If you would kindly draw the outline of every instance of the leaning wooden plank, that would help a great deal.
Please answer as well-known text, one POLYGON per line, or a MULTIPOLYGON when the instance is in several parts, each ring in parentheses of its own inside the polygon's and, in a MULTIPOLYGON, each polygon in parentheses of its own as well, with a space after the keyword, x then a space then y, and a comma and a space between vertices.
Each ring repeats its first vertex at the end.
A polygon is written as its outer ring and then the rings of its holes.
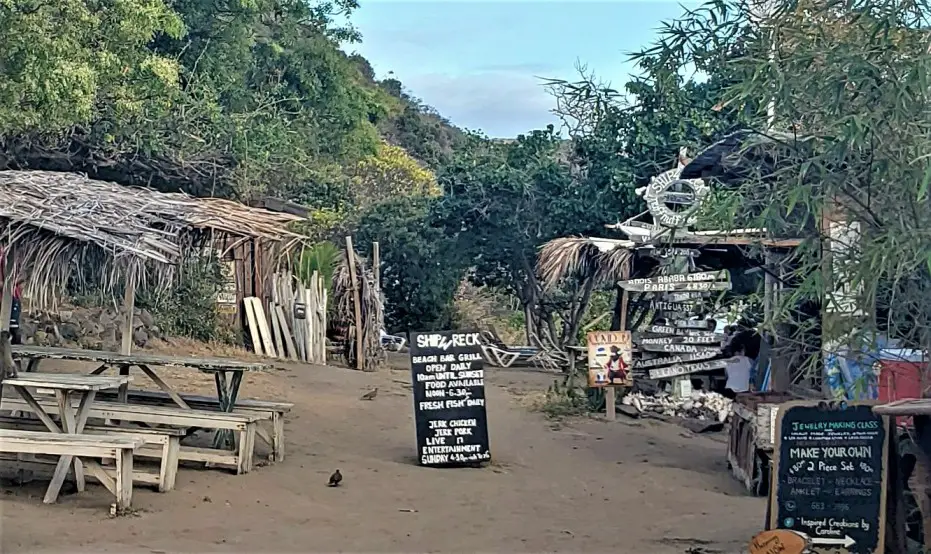
POLYGON ((290 329, 286 318, 282 306, 275 306, 275 317, 277 318, 285 343, 287 349, 288 359, 297 360, 298 358, 290 329))
POLYGON ((285 357, 284 344, 282 334, 284 334, 277 318, 277 305, 274 303, 270 303, 268 316, 270 320, 274 345, 277 353, 281 357, 285 357))
POLYGON ((277 354, 272 339, 264 309, 261 302, 258 298, 252 297, 253 307, 261 341, 266 356, 276 358, 277 354))
POLYGON ((254 297, 247 297, 243 299, 244 310, 246 317, 254 352, 259 355, 263 354, 262 344, 260 340, 258 325, 253 303, 254 297))
MULTIPOLYGON (((306 310, 305 319, 303 320, 304 330, 304 340, 305 344, 304 348, 307 353, 307 361, 310 363, 314 363, 315 359, 313 346, 312 309, 313 305, 310 296, 308 288, 302 288, 302 299, 306 306, 306 310)), ((316 278, 318 272, 314 272, 313 278, 316 278)))

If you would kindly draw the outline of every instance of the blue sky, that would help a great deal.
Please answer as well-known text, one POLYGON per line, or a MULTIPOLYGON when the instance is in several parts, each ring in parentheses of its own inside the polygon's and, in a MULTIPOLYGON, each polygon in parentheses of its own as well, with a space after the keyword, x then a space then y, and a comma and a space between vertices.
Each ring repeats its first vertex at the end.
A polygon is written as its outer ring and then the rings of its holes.
POLYGON ((347 50, 359 52, 370 61, 380 79, 391 71, 411 92, 459 126, 483 131, 493 137, 509 137, 557 121, 550 112, 555 103, 540 84, 538 77, 573 79, 577 74, 574 68, 577 60, 619 88, 634 69, 626 60, 627 54, 653 42, 660 23, 683 14, 683 4, 693 7, 696 1, 642 0, 585 1, 573 0, 360 0, 361 6, 351 19, 363 36, 362 44, 350 45, 347 50))

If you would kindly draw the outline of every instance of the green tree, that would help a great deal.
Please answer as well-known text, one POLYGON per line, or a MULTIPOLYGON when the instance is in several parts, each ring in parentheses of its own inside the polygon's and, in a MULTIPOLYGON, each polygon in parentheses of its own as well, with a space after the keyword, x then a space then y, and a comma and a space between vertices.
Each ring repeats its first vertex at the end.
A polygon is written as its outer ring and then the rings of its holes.
POLYGON ((371 207, 361 219, 356 235, 359 248, 365 252, 374 241, 379 242, 381 258, 381 280, 386 299, 385 318, 391 332, 400 332, 443 329, 448 328, 452 314, 452 303, 455 292, 465 273, 468 258, 456 249, 456 243, 442 224, 435 220, 433 213, 437 199, 428 197, 414 198, 395 198, 371 207))
MULTIPOLYGON (((787 342, 800 340, 820 322, 800 319, 796 307, 806 302, 822 306, 825 338, 859 348, 882 333, 904 345, 927 350, 931 344, 931 241, 927 223, 931 218, 931 165, 925 154, 931 150, 931 88, 927 85, 931 59, 926 45, 931 9, 926 2, 863 0, 841 3, 818 0, 774 3, 769 13, 762 13, 746 0, 716 1, 670 25, 650 52, 681 68, 699 59, 715 64, 727 58, 730 84, 720 95, 720 103, 745 110, 761 134, 744 145, 755 157, 738 164, 744 171, 729 193, 717 197, 707 223, 727 229, 746 227, 766 228, 772 237, 802 236, 806 242, 787 260, 789 289, 781 296, 767 325, 777 334, 788 323, 801 334, 778 337, 787 342), (854 222, 860 226, 859 239, 832 240, 821 224, 823 218, 854 222), (864 314, 858 316, 837 310, 835 291, 842 284, 864 314), (840 272, 822 271, 828 261, 834 261, 840 272), (774 114, 766 113, 771 101, 774 114)), ((812 377, 821 374, 820 351, 808 359, 812 377)))
POLYGON ((551 126, 545 130, 533 131, 510 142, 499 142, 473 137, 471 146, 461 151, 437 176, 445 194, 437 205, 436 215, 456 241, 458 252, 466 253, 473 267, 470 277, 475 283, 509 289, 520 301, 526 317, 528 333, 548 334, 556 340, 572 340, 573 330, 566 336, 556 330, 555 311, 563 311, 565 300, 546 295, 536 273, 537 249, 553 238, 576 235, 601 236, 605 222, 633 216, 638 208, 631 194, 615 194, 630 185, 605 176, 576 173, 569 161, 572 144, 559 136, 551 126))

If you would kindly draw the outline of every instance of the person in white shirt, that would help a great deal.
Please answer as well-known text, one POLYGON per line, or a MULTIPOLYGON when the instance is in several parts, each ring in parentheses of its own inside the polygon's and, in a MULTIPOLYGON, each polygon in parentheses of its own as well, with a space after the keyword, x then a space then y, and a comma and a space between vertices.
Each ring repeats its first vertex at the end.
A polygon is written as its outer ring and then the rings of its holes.
POLYGON ((748 392, 750 389, 750 380, 752 369, 752 360, 746 356, 743 346, 740 346, 735 349, 733 356, 727 360, 726 372, 727 378, 723 395, 728 398, 732 399, 736 398, 737 394, 743 392, 748 392))

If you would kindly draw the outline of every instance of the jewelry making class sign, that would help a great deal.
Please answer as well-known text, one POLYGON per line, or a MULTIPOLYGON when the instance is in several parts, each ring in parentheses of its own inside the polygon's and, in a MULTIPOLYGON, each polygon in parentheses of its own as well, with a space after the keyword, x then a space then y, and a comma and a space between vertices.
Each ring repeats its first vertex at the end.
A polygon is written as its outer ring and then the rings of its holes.
POLYGON ((887 461, 889 445, 889 419, 874 414, 869 404, 799 402, 783 404, 779 409, 777 442, 775 449, 775 491, 771 493, 770 527, 795 531, 809 536, 813 552, 881 554, 884 549, 887 461))
POLYGON ((477 464, 491 459, 489 445, 485 399, 483 360, 478 332, 443 331, 426 333, 412 333, 410 349, 418 459, 421 465, 441 467, 477 464))

